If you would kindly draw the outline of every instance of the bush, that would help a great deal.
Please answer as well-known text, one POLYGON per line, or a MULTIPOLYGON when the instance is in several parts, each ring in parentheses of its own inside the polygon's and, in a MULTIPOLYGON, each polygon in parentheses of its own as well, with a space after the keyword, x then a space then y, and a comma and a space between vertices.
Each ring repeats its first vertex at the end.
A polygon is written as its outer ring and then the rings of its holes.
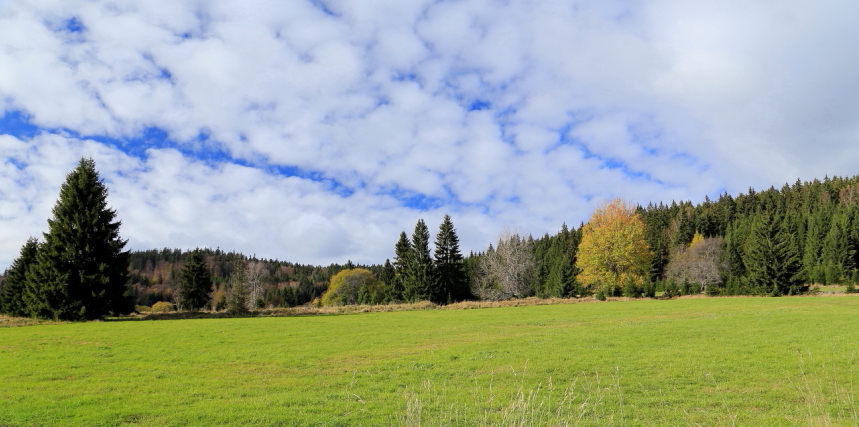
POLYGON ((673 281, 669 281, 667 285, 666 284, 665 289, 662 296, 666 298, 672 298, 677 296, 680 294, 680 290, 678 286, 673 281))
POLYGON ((656 284, 650 281, 646 281, 643 286, 642 291, 642 296, 648 298, 655 298, 656 294, 657 286, 656 284))
POLYGON ((595 298, 600 301, 604 301, 606 300, 606 296, 604 291, 603 289, 599 289, 595 294, 595 298))
POLYGON ((637 286, 632 278, 628 278, 624 286, 623 293, 624 296, 630 298, 637 298, 641 296, 641 289, 637 286))
POLYGON ((719 286, 715 284, 707 284, 705 290, 707 296, 718 296, 722 294, 722 288, 719 286))
POLYGON ((163 313, 170 312, 175 310, 174 306, 170 303, 165 301, 155 303, 151 308, 150 311, 157 313, 163 313))
POLYGON ((149 312, 151 311, 151 307, 144 305, 135 305, 135 311, 139 313, 144 313, 149 312))

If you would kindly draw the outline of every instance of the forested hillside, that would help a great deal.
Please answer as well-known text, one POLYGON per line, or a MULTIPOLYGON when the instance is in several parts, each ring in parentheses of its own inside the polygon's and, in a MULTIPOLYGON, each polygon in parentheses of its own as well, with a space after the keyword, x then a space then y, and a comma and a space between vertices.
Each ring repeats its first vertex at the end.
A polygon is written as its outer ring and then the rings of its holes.
MULTIPOLYGON (((212 300, 213 308, 225 309, 231 279, 239 268, 243 269, 244 277, 253 287, 249 291, 249 305, 256 307, 275 306, 287 307, 305 304, 320 296, 326 289, 332 276, 344 269, 358 267, 348 262, 344 265, 314 266, 275 260, 258 259, 234 252, 226 252, 218 249, 202 249, 205 262, 211 272, 213 285, 212 300)), ((180 282, 181 271, 191 252, 166 248, 159 250, 133 251, 130 255, 130 284, 137 304, 148 306, 160 301, 174 302, 180 282)), ((379 277, 384 277, 381 266, 359 266, 371 270, 379 277)))
POLYGON ((817 180, 786 185, 779 190, 772 188, 758 193, 753 189, 736 197, 724 194, 715 202, 707 199, 697 206, 687 202, 638 208, 647 230, 647 241, 653 253, 650 264, 650 281, 684 278, 710 287, 709 292, 715 294, 785 294, 803 292, 810 284, 856 284, 859 264, 859 229, 859 177, 817 180), (706 264, 718 266, 718 275, 706 272, 706 264), (708 249, 690 254, 699 245, 708 249))
MULTIPOLYGON (((313 302, 319 304, 379 304, 428 300, 441 304, 468 299, 495 300, 529 297, 578 297, 589 296, 670 297, 682 294, 733 295, 789 295, 807 292, 813 285, 843 284, 850 293, 859 279, 859 176, 799 182, 759 192, 752 189, 735 197, 724 193, 715 202, 706 197, 703 203, 673 202, 669 205, 628 206, 619 200, 598 209, 587 223, 571 229, 564 223, 558 233, 535 238, 508 231, 484 250, 462 255, 452 220, 446 215, 433 242, 426 224, 421 219, 410 236, 405 232, 392 241, 395 257, 375 265, 332 264, 328 266, 314 266, 252 257, 219 249, 199 249, 197 255, 207 271, 203 290, 209 297, 203 308, 215 310, 297 306, 313 302)), ((128 297, 141 307, 164 301, 183 306, 179 293, 191 252, 174 249, 132 251, 128 258, 128 297)), ((0 306, 6 313, 29 313, 20 306, 20 295, 28 295, 35 252, 44 245, 32 238, 22 249, 22 255, 6 273, 9 277, 0 288, 0 306)))

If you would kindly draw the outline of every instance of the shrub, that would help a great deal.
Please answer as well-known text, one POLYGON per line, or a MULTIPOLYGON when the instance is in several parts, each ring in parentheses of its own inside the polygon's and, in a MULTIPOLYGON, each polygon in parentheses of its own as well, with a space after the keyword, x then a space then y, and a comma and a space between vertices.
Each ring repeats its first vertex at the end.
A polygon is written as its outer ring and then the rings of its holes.
POLYGON ((151 311, 151 307, 144 305, 135 305, 135 311, 139 313, 144 313, 149 312, 151 311))
POLYGON ((715 284, 707 284, 705 290, 707 296, 718 296, 722 294, 722 288, 719 286, 715 284))
POLYGON ((666 298, 672 298, 677 296, 680 294, 680 290, 678 286, 673 281, 669 281, 667 285, 666 284, 665 289, 662 296, 666 298))
POLYGON ((171 303, 164 301, 155 303, 151 308, 150 311, 157 313, 164 313, 174 311, 174 307, 171 303))
POLYGON ((635 282, 632 278, 628 278, 624 286, 623 291, 623 296, 630 298, 637 298, 641 296, 641 288, 638 287, 635 282))
POLYGON ((642 296, 648 298, 655 298, 657 285, 651 281, 647 280, 644 284, 642 290, 642 296))

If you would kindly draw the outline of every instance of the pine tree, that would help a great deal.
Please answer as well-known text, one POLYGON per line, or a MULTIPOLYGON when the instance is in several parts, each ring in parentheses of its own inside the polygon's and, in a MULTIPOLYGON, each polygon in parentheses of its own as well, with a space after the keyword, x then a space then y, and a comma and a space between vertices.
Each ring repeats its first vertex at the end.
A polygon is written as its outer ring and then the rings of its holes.
POLYGON ((226 304, 228 312, 236 314, 244 313, 248 311, 250 290, 247 285, 247 262, 243 259, 239 259, 235 261, 234 268, 229 281, 229 287, 226 304))
POLYGON ((469 291, 464 269, 463 258, 459 248, 458 237, 449 215, 445 215, 436 237, 434 254, 438 285, 434 301, 438 302, 457 301, 467 299, 469 291))
POLYGON ((781 219, 777 216, 764 213, 757 215, 752 226, 752 230, 746 245, 745 263, 747 267, 747 277, 756 293, 777 296, 805 291, 800 286, 801 281, 799 277, 800 267, 799 254, 792 236, 783 230, 781 219))
POLYGON ((832 209, 828 206, 823 206, 807 216, 807 224, 802 261, 804 278, 807 282, 814 283, 826 283, 826 278, 825 269, 821 262, 821 258, 824 242, 827 234, 831 227, 832 209))
POLYGON ((411 241, 411 253, 405 278, 403 294, 405 300, 411 302, 434 299, 436 292, 436 279, 433 262, 430 254, 429 243, 430 236, 427 226, 423 220, 419 219, 415 227, 411 241))
POLYGON ((34 238, 30 238, 21 249, 19 257, 13 261, 12 265, 6 270, 3 290, 0 294, 0 313, 5 313, 12 316, 24 317, 30 314, 27 303, 29 298, 26 294, 28 288, 26 278, 26 273, 30 266, 34 264, 39 245, 38 241, 34 238))
POLYGON ((48 220, 49 230, 44 236, 44 243, 39 247, 34 265, 27 271, 27 280, 31 288, 31 314, 40 317, 68 320, 85 320, 99 318, 109 314, 117 315, 130 313, 133 309, 133 302, 129 297, 127 285, 128 277, 129 253, 123 249, 127 242, 119 237, 120 221, 115 220, 117 212, 107 207, 107 188, 99 177, 93 159, 81 159, 78 167, 68 174, 59 194, 59 199, 53 209, 53 219, 48 220))
POLYGON ((178 300, 180 308, 187 310, 196 311, 204 307, 209 300, 209 293, 213 291, 212 281, 210 272, 203 258, 201 249, 196 249, 190 255, 188 259, 183 266, 180 276, 180 280, 178 300))
POLYGON ((390 301, 402 301, 404 298, 404 287, 407 280, 408 272, 411 267, 412 259, 412 246, 410 241, 405 232, 401 232, 398 242, 395 245, 395 256, 393 265, 394 273, 393 278, 387 284, 386 293, 390 301))
POLYGON ((383 297, 381 303, 390 302, 394 300, 392 293, 393 289, 394 289, 392 285, 396 277, 395 269, 388 258, 385 262, 378 276, 379 281, 383 284, 383 297))
POLYGON ((825 284, 838 284, 843 283, 847 280, 853 268, 852 261, 854 255, 853 250, 849 243, 848 217, 842 214, 833 216, 831 223, 830 229, 825 238, 822 245, 820 264, 821 264, 825 279, 825 284))

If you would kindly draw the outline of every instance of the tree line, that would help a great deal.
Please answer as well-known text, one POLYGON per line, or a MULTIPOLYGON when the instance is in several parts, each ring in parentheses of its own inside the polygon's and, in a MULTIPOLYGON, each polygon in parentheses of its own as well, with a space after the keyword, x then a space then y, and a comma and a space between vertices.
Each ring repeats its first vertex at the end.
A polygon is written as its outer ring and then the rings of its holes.
POLYGON ((618 200, 599 207, 587 222, 574 229, 563 224, 559 232, 535 238, 509 229, 484 250, 463 255, 451 216, 445 215, 433 240, 424 219, 418 220, 410 236, 404 230, 393 243, 394 259, 375 265, 336 264, 317 266, 263 259, 217 249, 125 251, 115 211, 107 207, 107 190, 90 159, 83 159, 66 178, 42 239, 29 238, 0 282, 0 312, 12 315, 71 320, 83 320, 123 314, 161 302, 187 310, 225 310, 240 312, 260 308, 304 305, 381 304, 427 300, 439 304, 475 299, 494 300, 529 297, 546 298, 596 297, 601 300, 611 296, 649 297, 704 293, 708 295, 789 295, 807 292, 811 285, 845 284, 850 292, 859 280, 859 177, 817 180, 733 196, 726 193, 712 201, 633 206, 618 200))

